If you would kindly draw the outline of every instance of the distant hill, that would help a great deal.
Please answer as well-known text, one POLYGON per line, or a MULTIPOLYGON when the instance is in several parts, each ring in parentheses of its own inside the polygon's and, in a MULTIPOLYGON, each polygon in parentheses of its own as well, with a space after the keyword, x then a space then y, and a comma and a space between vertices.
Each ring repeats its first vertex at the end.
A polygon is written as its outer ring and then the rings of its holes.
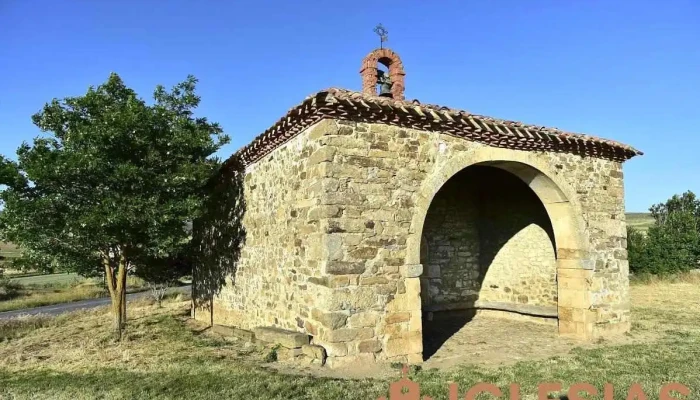
POLYGON ((654 225, 654 220, 650 213, 626 213, 626 218, 628 227, 632 227, 638 230, 646 232, 650 226, 654 225))

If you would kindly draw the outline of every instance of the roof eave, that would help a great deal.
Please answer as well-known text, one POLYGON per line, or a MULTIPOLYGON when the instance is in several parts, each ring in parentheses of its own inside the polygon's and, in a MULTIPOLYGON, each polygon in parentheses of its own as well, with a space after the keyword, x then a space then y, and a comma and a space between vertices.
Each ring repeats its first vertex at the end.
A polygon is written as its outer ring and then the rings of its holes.
MULTIPOLYGON (((253 164, 307 127, 325 118, 344 119, 341 115, 326 115, 326 107, 342 107, 342 102, 359 105, 353 110, 358 113, 369 110, 371 105, 378 105, 377 109, 385 108, 389 113, 417 113, 426 117, 430 116, 441 123, 456 119, 462 122, 468 120, 480 128, 482 124, 486 130, 490 131, 489 125, 504 128, 495 130, 534 132, 536 136, 556 136, 565 141, 583 142, 590 146, 601 146, 624 155, 620 161, 624 162, 636 156, 640 156, 644 153, 630 146, 614 141, 586 135, 571 133, 552 128, 541 127, 483 116, 478 116, 462 110, 456 110, 445 107, 423 104, 417 101, 398 101, 390 98, 367 95, 342 89, 330 88, 315 93, 305 98, 303 102, 292 108, 272 126, 252 140, 249 144, 241 147, 223 163, 222 167, 227 168, 236 160, 242 161, 244 167, 253 164)), ((377 119, 376 123, 387 123, 377 119)))

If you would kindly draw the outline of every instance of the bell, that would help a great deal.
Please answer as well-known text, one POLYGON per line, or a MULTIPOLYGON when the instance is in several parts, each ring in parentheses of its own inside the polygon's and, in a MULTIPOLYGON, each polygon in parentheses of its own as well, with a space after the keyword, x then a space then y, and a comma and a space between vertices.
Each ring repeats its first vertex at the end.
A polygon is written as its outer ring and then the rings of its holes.
POLYGON ((391 91, 391 84, 386 82, 385 82, 380 85, 380 91, 379 96, 384 97, 393 97, 393 95, 391 91))
POLYGON ((379 96, 384 97, 393 97, 393 94, 391 92, 392 83, 391 83, 390 79, 384 71, 378 69, 377 74, 377 81, 380 85, 380 91, 379 96))

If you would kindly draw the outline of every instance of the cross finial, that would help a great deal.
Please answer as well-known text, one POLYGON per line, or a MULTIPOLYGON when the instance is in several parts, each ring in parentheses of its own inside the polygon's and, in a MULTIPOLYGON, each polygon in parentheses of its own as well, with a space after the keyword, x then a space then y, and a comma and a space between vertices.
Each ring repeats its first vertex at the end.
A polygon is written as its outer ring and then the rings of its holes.
POLYGON ((380 23, 375 27, 374 31, 380 38, 380 48, 383 48, 383 43, 387 41, 388 41, 388 31, 384 28, 382 24, 380 23))

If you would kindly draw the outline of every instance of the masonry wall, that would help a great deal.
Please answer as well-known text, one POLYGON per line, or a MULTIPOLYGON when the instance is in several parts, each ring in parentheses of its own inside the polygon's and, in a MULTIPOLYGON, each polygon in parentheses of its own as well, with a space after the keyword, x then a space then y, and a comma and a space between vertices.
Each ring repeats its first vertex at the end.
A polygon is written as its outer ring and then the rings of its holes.
POLYGON ((553 229, 548 215, 539 198, 524 182, 509 172, 490 167, 471 167, 474 175, 478 177, 482 194, 479 224, 481 239, 480 264, 484 273, 483 281, 478 300, 483 303, 509 303, 551 308, 551 312, 556 313, 557 298, 556 261, 553 229))
MULTIPOLYGON (((463 156, 485 146, 450 136, 377 124, 327 120, 320 123, 325 133, 317 139, 322 146, 312 156, 321 180, 327 184, 321 194, 319 208, 326 217, 321 219, 323 248, 322 269, 328 279, 318 283, 324 293, 307 323, 315 340, 329 350, 330 362, 387 360, 418 361, 422 352, 421 321, 421 285, 410 271, 415 267, 405 262, 408 252, 407 237, 422 233, 413 231, 412 220, 422 195, 419 190, 425 182, 435 178, 450 159, 463 156)), ((575 214, 581 216, 584 226, 570 228, 584 230, 592 252, 580 255, 588 267, 595 266, 589 287, 585 288, 593 307, 589 311, 598 331, 626 329, 629 311, 622 172, 620 163, 562 153, 540 153, 506 150, 543 168, 549 174, 562 181, 574 196, 575 214)), ((496 288, 483 293, 484 298, 496 301, 521 302, 553 306, 557 298, 552 284, 553 272, 551 242, 546 228, 531 223, 518 233, 522 239, 498 253, 493 263, 503 272, 493 276, 496 288), (535 273, 542 284, 533 295, 528 292, 526 300, 513 292, 529 286, 534 277, 518 267, 521 263, 541 265, 548 273, 535 273), (518 243, 529 243, 534 240, 542 245, 538 250, 518 243), (525 259, 515 257, 526 247, 528 251, 525 259)), ((512 193, 506 193, 509 199, 518 200, 512 193)))
POLYGON ((425 248, 421 258, 424 270, 420 280, 422 305, 423 311, 435 311, 451 309, 462 309, 473 305, 478 296, 483 278, 480 265, 480 237, 479 226, 480 210, 479 193, 474 187, 475 182, 466 175, 453 178, 437 193, 429 208, 423 229, 421 244, 425 248))
MULTIPOLYGON (((245 231, 245 241, 237 267, 236 275, 227 278, 227 283, 214 301, 214 323, 250 329, 260 326, 274 326, 297 331, 305 331, 304 322, 310 315, 312 306, 319 295, 317 287, 309 282, 321 276, 320 261, 321 243, 312 239, 320 230, 318 220, 319 216, 310 211, 318 200, 313 188, 320 180, 308 169, 310 155, 319 148, 319 143, 312 138, 319 132, 312 127, 248 168, 244 180, 244 196, 246 210, 243 220, 245 231)), ((208 310, 200 308, 195 314, 198 319, 209 321, 210 317, 208 310)))
MULTIPOLYGON (((418 250, 407 247, 408 239, 417 235, 413 216, 422 212, 424 184, 439 178, 443 167, 454 158, 466 157, 485 146, 450 136, 377 124, 322 120, 247 169, 244 187, 247 210, 244 219, 247 236, 236 274, 215 300, 214 322, 249 329, 259 326, 273 326, 305 332, 313 336, 313 343, 325 346, 331 365, 353 361, 370 362, 377 360, 420 362, 422 349, 421 285, 418 268, 406 262, 408 253, 418 250)), ((561 153, 507 152, 530 161, 564 183, 575 198, 576 215, 581 215, 591 254, 577 254, 593 271, 586 293, 590 293, 590 314, 597 332, 620 330, 629 325, 628 272, 621 164, 616 162, 561 153)), ((548 230, 533 219, 496 253, 479 295, 484 299, 502 302, 521 302, 551 306, 556 300, 551 284, 551 254, 548 230), (529 291, 526 300, 519 295, 538 278, 537 292, 529 291), (539 265, 534 272, 521 266, 539 265)), ((512 207, 519 197, 506 187, 502 198, 514 201, 493 206, 491 225, 521 223, 509 218, 512 207)), ((472 245, 462 246, 464 260, 473 272, 475 257, 482 266, 489 249, 480 244, 479 250, 472 245)), ((456 277, 464 275, 446 268, 450 275, 450 290, 458 290, 456 277)), ((198 311, 197 318, 209 320, 207 312, 198 311)), ((429 220, 425 229, 440 231, 429 220)), ((464 232, 470 235, 474 227, 463 226, 464 232)))

